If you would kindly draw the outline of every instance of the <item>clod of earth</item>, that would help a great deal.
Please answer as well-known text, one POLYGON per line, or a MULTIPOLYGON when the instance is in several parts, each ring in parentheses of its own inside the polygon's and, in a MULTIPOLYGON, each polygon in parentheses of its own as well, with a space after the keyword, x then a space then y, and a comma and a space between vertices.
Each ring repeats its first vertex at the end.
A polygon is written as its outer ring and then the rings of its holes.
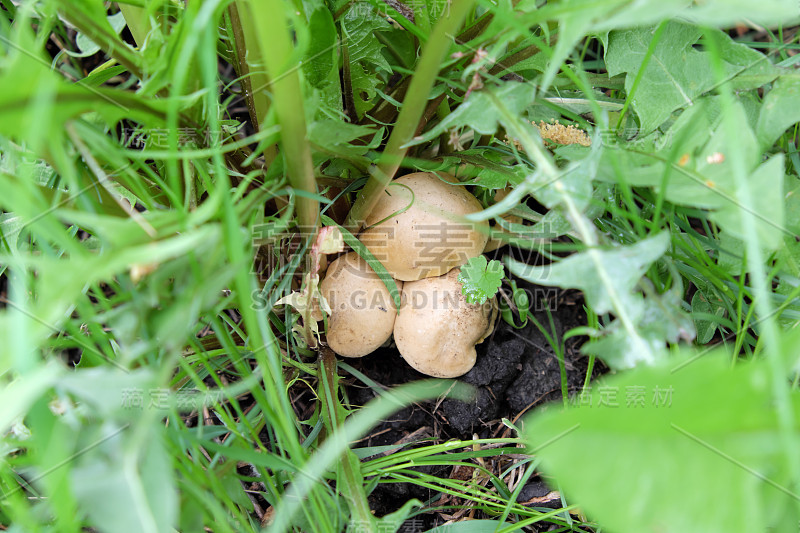
POLYGON ((358 237, 396 280, 410 281, 440 276, 482 253, 488 239, 489 227, 486 222, 468 222, 463 220, 463 216, 481 211, 482 206, 472 194, 453 177, 444 174, 440 177, 433 173, 421 172, 406 175, 393 181, 383 194, 376 206, 366 220, 367 229, 358 237))
MULTIPOLYGON (((397 315, 397 311, 391 296, 383 282, 363 258, 353 251, 339 257, 330 264, 326 276, 320 285, 320 291, 331 308, 327 334, 327 341, 330 348, 340 355, 347 357, 361 357, 374 351, 390 338, 397 315)), ((402 289, 402 282, 398 282, 398 289, 402 289)))
POLYGON ((463 375, 473 367, 477 357, 475 345, 481 342, 491 333, 497 314, 497 306, 494 298, 482 305, 468 304, 462 292, 458 277, 460 270, 456 268, 442 276, 404 283, 403 302, 394 325, 394 338, 400 354, 411 366, 420 372, 434 377, 451 378, 463 375))

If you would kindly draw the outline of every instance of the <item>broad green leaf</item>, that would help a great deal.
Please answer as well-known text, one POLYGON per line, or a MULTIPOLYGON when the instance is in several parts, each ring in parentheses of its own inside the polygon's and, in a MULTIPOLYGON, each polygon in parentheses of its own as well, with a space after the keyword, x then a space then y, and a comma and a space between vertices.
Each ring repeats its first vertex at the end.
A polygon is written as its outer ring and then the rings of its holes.
MULTIPOLYGON (((764 249, 773 250, 780 247, 785 235, 792 235, 791 231, 784 226, 784 197, 783 193, 784 170, 784 158, 782 153, 774 156, 758 167, 749 177, 751 191, 758 191, 752 198, 752 206, 755 219, 756 232, 759 242, 764 249)), ((737 203, 734 197, 729 200, 718 210, 711 214, 711 218, 723 228, 727 230, 735 237, 743 239, 747 236, 742 224, 741 210, 744 208, 737 203)))
POLYGON ((631 304, 641 306, 641 313, 631 310, 630 317, 634 322, 635 336, 628 331, 620 319, 616 319, 596 333, 596 338, 580 347, 583 354, 600 356, 612 369, 629 369, 642 362, 652 362, 666 356, 666 343, 691 342, 695 337, 695 328, 691 318, 681 307, 682 299, 682 291, 676 291, 677 287, 664 294, 658 295, 652 294, 644 298, 637 294, 632 295, 631 304), (641 347, 642 343, 650 349, 649 356, 642 352, 641 347))
MULTIPOLYGON (((597 338, 581 346, 581 354, 599 356, 612 370, 624 370, 632 368, 642 363, 651 364, 666 357, 666 340, 655 331, 641 329, 638 323, 633 324, 634 334, 619 319, 615 319, 596 334, 597 338)), ((640 310, 631 313, 631 318, 639 321, 644 313, 643 309, 650 302, 636 295, 630 299, 640 310)))
POLYGON ((559 28, 558 40, 548 60, 548 65, 540 83, 545 89, 549 87, 561 67, 580 40, 588 33, 600 33, 605 47, 607 41, 602 34, 609 31, 642 26, 673 18, 690 21, 712 27, 722 27, 731 26, 745 20, 756 20, 765 25, 790 24, 789 20, 800 20, 800 14, 790 0, 766 0, 757 4, 744 0, 713 0, 700 3, 683 0, 654 0, 631 3, 627 0, 611 0, 600 2, 593 0, 571 0, 567 2, 549 2, 543 5, 535 0, 523 0, 516 5, 517 10, 530 13, 524 23, 528 25, 542 24, 546 21, 557 20, 559 28))
POLYGON ((0 250, 6 254, 17 249, 17 242, 19 235, 25 227, 24 221, 18 216, 12 213, 5 213, 0 215, 0 250))
MULTIPOLYGON (((644 61, 656 27, 647 27, 611 32, 608 37, 608 44, 605 54, 606 66, 611 77, 626 73, 625 90, 631 94, 637 76, 641 76, 641 80, 632 96, 632 106, 639 118, 642 133, 649 133, 668 119, 674 111, 692 105, 699 96, 715 87, 718 83, 710 67, 708 53, 699 51, 693 48, 703 34, 698 28, 682 22, 673 21, 667 23, 646 65, 644 61)), ((762 54, 747 46, 735 43, 726 35, 721 32, 716 32, 717 39, 722 46, 721 55, 727 76, 737 89, 751 89, 769 82, 779 75, 783 70, 776 67, 762 54)))
POLYGON ((95 438, 85 453, 79 456, 71 473, 73 490, 84 510, 101 529, 109 531, 125 531, 129 530, 172 533, 177 517, 178 497, 174 482, 172 460, 165 450, 161 437, 162 433, 157 426, 150 429, 150 434, 136 438, 132 428, 125 429, 107 422, 91 433, 95 438))
POLYGON ((786 218, 785 222, 787 227, 796 234, 800 234, 800 183, 796 180, 787 180, 785 182, 786 191, 784 196, 785 200, 786 218))
MULTIPOLYGON (((57 388, 69 394, 77 401, 98 415, 107 418, 134 420, 141 417, 141 411, 134 402, 140 399, 146 402, 147 393, 156 388, 156 381, 154 373, 149 369, 139 369, 130 372, 110 367, 99 367, 85 369, 68 374, 59 381, 57 388)), ((148 408, 145 402, 142 408, 148 408)))
POLYGON ((744 273, 743 269, 745 264, 745 243, 740 239, 727 232, 722 232, 719 236, 719 251, 716 263, 722 270, 734 276, 738 276, 744 273))
POLYGON ((757 124, 756 131, 760 145, 764 148, 768 148, 790 127, 800 121, 800 77, 793 75, 782 76, 776 80, 771 89, 764 98, 757 124))
MULTIPOLYGON (((0 393, 0 400, 5 407, 0 413, 0 433, 5 434, 12 425, 25 415, 34 403, 49 389, 53 386, 63 374, 63 366, 52 363, 33 370, 18 377, 9 383, 4 383, 0 393)), ((9 370, 6 364, 6 358, 2 358, 2 373, 4 374, 9 370)), ((3 322, 0 322, 0 332, 2 332, 3 322)), ((6 336, 2 338, 10 338, 6 336)))
MULTIPOLYGON (((717 352, 694 360, 683 358, 651 368, 645 367, 597 381, 566 410, 551 406, 526 419, 525 432, 531 452, 541 459, 543 470, 557 478, 567 500, 578 505, 590 518, 619 533, 655 531, 666 533, 748 532, 769 529, 788 531, 795 527, 799 518, 795 485, 787 471, 786 453, 795 453, 781 446, 778 417, 773 402, 773 382, 765 360, 730 367, 730 356, 717 352)), ((800 393, 791 392, 795 415, 800 411, 800 393)), ((800 436, 798 418, 791 421, 794 438, 800 436)))
POLYGON ((596 167, 603 149, 594 149, 588 156, 577 162, 572 163, 561 172, 557 179, 550 179, 542 173, 534 173, 531 177, 532 186, 530 193, 541 203, 549 208, 563 207, 565 196, 569 198, 579 210, 583 211, 588 208, 593 196, 592 180, 596 173, 596 167))
MULTIPOLYGON (((725 126, 711 117, 704 107, 714 107, 713 103, 703 98, 698 104, 684 113, 668 131, 664 143, 658 148, 661 153, 674 153, 678 161, 668 163, 659 155, 634 151, 604 150, 595 176, 602 181, 624 182, 629 185, 652 187, 672 203, 711 210, 711 218, 732 236, 742 238, 745 234, 741 224, 738 188, 725 126)), ((784 193, 784 159, 781 153, 764 161, 755 135, 749 126, 744 105, 737 104, 734 108, 743 160, 749 175, 749 187, 760 192, 754 198, 751 206, 756 220, 758 237, 763 247, 772 250, 779 246, 783 236, 791 231, 785 227, 784 193)))
POLYGON ((477 175, 472 182, 461 182, 467 185, 473 184, 490 189, 502 189, 507 186, 509 177, 507 172, 499 172, 491 168, 483 168, 479 170, 477 175))

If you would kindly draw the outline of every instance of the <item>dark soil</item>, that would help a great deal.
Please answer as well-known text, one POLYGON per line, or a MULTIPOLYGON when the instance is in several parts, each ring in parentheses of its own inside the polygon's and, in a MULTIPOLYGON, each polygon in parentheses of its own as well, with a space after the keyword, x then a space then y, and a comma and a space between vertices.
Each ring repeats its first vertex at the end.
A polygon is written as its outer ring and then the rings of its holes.
MULTIPOLYGON (((476 387, 477 393, 472 401, 447 400, 413 405, 399 412, 376 427, 359 445, 363 447, 378 446, 425 439, 440 442, 452 439, 490 438, 513 435, 502 419, 517 423, 522 414, 543 403, 562 399, 561 370, 558 358, 545 336, 531 320, 523 329, 516 329, 500 319, 493 334, 479 346, 476 366, 459 380, 476 387)), ((550 333, 550 320, 545 308, 549 309, 555 331, 549 334, 560 342, 565 331, 586 323, 581 296, 573 291, 545 290, 518 280, 518 285, 530 294, 550 295, 547 300, 533 301, 539 310, 533 315, 550 333)), ((347 361, 380 385, 391 386, 427 378, 410 367, 393 347, 382 349, 362 359, 347 361)), ((424 502, 438 497, 435 491, 407 483, 382 483, 370 495, 371 508, 380 516, 394 511, 410 498, 417 498, 424 502)), ((564 365, 569 394, 581 388, 586 377, 588 359, 578 352, 585 339, 575 337, 566 342, 564 365)), ((536 507, 549 507, 546 501, 549 490, 540 480, 534 479, 520 493, 520 502, 537 501, 536 507)), ((347 390, 352 405, 363 405, 376 396, 375 391, 353 378, 347 390)), ((432 515, 416 516, 418 526, 432 527, 439 520, 432 515)), ((442 477, 453 477, 450 467, 441 467, 429 473, 442 477)), ((603 369, 596 365, 593 374, 601 373, 603 369)))

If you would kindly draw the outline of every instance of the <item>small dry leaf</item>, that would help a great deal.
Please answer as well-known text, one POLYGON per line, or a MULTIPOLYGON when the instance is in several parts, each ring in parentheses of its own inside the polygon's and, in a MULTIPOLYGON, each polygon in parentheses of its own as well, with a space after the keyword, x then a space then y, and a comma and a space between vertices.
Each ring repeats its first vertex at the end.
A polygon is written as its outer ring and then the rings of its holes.
POLYGON ((337 226, 327 226, 320 229, 315 245, 317 253, 322 254, 331 254, 343 252, 345 244, 343 236, 340 230, 337 226))
POLYGON ((145 263, 141 264, 137 264, 131 265, 130 270, 130 274, 131 280, 135 283, 137 283, 146 276, 155 271, 158 266, 158 263, 145 263))

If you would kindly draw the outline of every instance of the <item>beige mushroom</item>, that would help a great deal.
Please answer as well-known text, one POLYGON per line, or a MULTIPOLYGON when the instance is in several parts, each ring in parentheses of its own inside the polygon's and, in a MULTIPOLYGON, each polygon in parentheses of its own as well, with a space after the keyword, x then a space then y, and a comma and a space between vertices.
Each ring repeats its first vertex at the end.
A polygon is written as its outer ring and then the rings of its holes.
POLYGON ((497 314, 497 306, 494 298, 482 305, 468 304, 462 292, 458 277, 461 269, 455 268, 443 276, 404 283, 403 301, 394 326, 394 339, 403 358, 418 371, 434 377, 451 378, 463 375, 473 367, 477 357, 475 345, 483 341, 492 330, 497 314))
POLYGON ((420 172, 407 175, 397 179, 390 184, 366 220, 367 229, 359 236, 361 240, 396 280, 411 281, 442 275, 481 254, 488 239, 489 227, 487 222, 472 223, 463 220, 462 216, 480 211, 482 207, 476 198, 462 185, 446 183, 458 181, 453 177, 443 174, 441 178, 433 173, 420 172))
MULTIPOLYGON (((354 252, 350 252, 336 259, 329 265, 326 276, 320 284, 320 291, 330 307, 331 313, 328 324, 327 343, 334 352, 346 357, 361 357, 370 353, 379 347, 391 337, 397 311, 388 289, 367 262, 354 252)), ((402 289, 402 283, 398 283, 398 290, 402 289)))

